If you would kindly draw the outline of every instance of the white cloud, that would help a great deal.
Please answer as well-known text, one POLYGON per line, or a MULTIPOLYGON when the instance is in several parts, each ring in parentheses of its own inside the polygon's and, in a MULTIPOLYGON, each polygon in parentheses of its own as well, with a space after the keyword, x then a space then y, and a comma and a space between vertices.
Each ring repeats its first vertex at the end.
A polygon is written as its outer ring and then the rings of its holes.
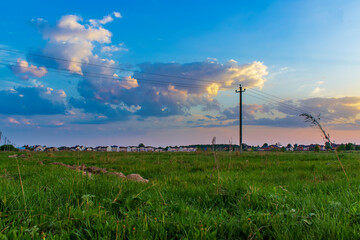
POLYGON ((311 93, 311 95, 318 95, 325 91, 325 89, 323 88, 317 87, 314 89, 313 90, 311 93))
POLYGON ((107 15, 109 16, 104 16, 103 19, 99 20, 99 23, 104 24, 111 22, 114 20, 111 16, 107 15))
MULTIPOLYGON (((96 43, 102 44, 105 43, 111 43, 112 34, 109 30, 105 29, 100 25, 88 25, 81 23, 84 21, 79 16, 73 15, 66 15, 60 19, 55 27, 50 27, 43 25, 38 26, 46 39, 50 40, 43 51, 46 56, 53 56, 59 59, 67 59, 72 62, 66 61, 56 60, 61 68, 65 68, 75 73, 82 75, 82 65, 88 63, 90 57, 94 56, 92 52, 96 43)), ((109 18, 104 18, 103 21, 109 21, 109 18)))
POLYGON ((99 20, 95 19, 91 19, 89 20, 90 24, 96 27, 100 25, 103 25, 108 23, 113 22, 114 18, 111 16, 114 16, 116 18, 122 18, 121 14, 118 12, 113 12, 113 13, 103 17, 103 18, 99 20))
POLYGON ((102 47, 101 50, 102 53, 109 52, 127 51, 128 51, 128 49, 124 47, 124 43, 121 43, 117 45, 105 46, 102 47))
POLYGON ((114 16, 117 18, 122 18, 122 15, 118 12, 113 12, 114 16))
POLYGON ((31 77, 35 77, 40 78, 47 74, 47 69, 44 67, 37 67, 28 63, 26 60, 21 60, 20 57, 17 61, 16 65, 11 65, 9 66, 14 74, 24 80, 27 80, 31 77))

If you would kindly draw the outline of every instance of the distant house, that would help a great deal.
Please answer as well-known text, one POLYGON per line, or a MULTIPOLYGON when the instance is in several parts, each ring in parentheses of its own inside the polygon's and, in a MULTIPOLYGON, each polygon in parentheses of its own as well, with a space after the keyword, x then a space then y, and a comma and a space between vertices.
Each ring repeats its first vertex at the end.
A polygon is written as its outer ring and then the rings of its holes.
POLYGON ((72 149, 70 147, 62 146, 58 148, 60 152, 61 151, 69 151, 72 149))
POLYGON ((119 147, 119 152, 127 152, 127 147, 119 147))
POLYGON ((84 146, 76 145, 76 146, 71 148, 71 151, 84 151, 85 149, 85 147, 84 146))
POLYGON ((139 149, 138 148, 133 146, 132 148, 131 146, 131 152, 139 152, 139 149))
POLYGON ((169 147, 167 151, 170 152, 179 152, 179 148, 174 147, 174 148, 169 147))
POLYGON ((111 151, 114 152, 119 152, 119 147, 115 145, 114 145, 112 146, 111 147, 111 151))
POLYGON ((52 152, 57 152, 60 150, 58 148, 54 147, 49 147, 45 149, 45 151, 52 152))
POLYGON ((45 149, 45 147, 39 145, 35 147, 34 150, 35 151, 44 151, 45 149))
POLYGON ((261 151, 269 151, 272 149, 269 147, 262 147, 258 150, 261 151))
POLYGON ((154 152, 154 148, 152 147, 146 147, 145 150, 145 152, 154 152))
POLYGON ((270 150, 280 150, 281 146, 280 148, 281 145, 278 143, 274 145, 271 145, 269 146, 270 150))
POLYGON ((298 147, 297 145, 296 151, 309 151, 310 147, 306 145, 299 145, 298 147))
POLYGON ((289 144, 286 148, 286 151, 294 151, 294 147, 293 146, 289 144))
POLYGON ((97 148, 96 146, 96 151, 101 152, 111 152, 112 150, 110 146, 98 146, 97 148))

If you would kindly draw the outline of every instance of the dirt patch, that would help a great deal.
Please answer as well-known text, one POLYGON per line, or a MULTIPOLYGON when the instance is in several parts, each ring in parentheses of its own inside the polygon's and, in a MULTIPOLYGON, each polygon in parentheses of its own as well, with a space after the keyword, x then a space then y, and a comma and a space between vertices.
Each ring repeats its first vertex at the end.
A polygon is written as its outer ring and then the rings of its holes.
POLYGON ((143 178, 141 175, 137 174, 130 174, 127 176, 121 172, 110 172, 105 168, 101 168, 94 166, 90 166, 88 167, 84 164, 83 164, 79 166, 74 166, 70 165, 60 162, 52 162, 54 163, 50 163, 50 165, 59 165, 73 170, 82 171, 83 175, 86 175, 91 176, 91 174, 105 174, 114 175, 121 178, 125 179, 125 178, 131 181, 141 182, 143 183, 147 183, 150 181, 148 180, 143 178))
POLYGON ((101 168, 93 166, 91 166, 83 170, 89 171, 87 172, 96 173, 94 174, 99 173, 105 173, 109 172, 104 168, 101 168))
POLYGON ((9 155, 8 158, 27 158, 27 156, 23 154, 19 155, 15 154, 13 155, 9 155))
POLYGON ((129 175, 125 177, 129 180, 140 182, 147 183, 150 181, 148 180, 143 178, 138 174, 129 174, 129 175))

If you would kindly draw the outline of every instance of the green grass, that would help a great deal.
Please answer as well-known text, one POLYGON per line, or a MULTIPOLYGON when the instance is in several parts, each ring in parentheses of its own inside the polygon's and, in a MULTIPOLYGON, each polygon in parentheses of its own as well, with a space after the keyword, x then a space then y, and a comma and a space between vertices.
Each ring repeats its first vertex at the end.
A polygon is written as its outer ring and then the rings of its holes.
POLYGON ((360 157, 358 153, 341 153, 340 156, 350 180, 350 187, 334 153, 245 153, 241 155, 232 154, 230 167, 230 153, 217 153, 219 175, 214 164, 214 154, 208 153, 61 153, 29 153, 27 158, 18 158, 19 168, 15 159, 6 157, 11 153, 0 153, 0 239, 199 239, 360 239, 360 157), (52 162, 63 162, 69 164, 103 167, 128 174, 138 173, 151 181, 146 184, 123 180, 114 176, 101 174, 88 177, 80 173, 62 166, 48 165, 52 162), (24 192, 23 196, 18 169, 20 171, 24 192), (40 166, 39 160, 45 164, 40 166))

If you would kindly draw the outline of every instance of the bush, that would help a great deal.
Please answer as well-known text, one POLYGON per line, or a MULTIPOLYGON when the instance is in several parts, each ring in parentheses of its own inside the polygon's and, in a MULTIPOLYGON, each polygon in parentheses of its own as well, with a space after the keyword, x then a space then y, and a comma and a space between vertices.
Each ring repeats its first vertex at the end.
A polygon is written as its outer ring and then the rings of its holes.
POLYGON ((318 145, 316 145, 314 149, 315 152, 320 152, 320 146, 318 145))
POLYGON ((3 145, 1 146, 0 147, 0 151, 17 151, 19 150, 12 145, 3 145))

